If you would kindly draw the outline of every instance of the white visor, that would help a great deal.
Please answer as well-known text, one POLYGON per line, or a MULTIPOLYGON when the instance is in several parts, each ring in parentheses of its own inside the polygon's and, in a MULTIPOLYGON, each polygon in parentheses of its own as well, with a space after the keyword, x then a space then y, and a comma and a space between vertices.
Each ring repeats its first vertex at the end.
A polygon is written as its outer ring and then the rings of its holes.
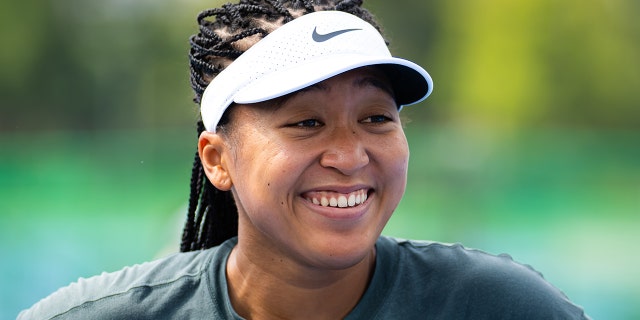
POLYGON ((383 38, 373 26, 356 16, 341 11, 321 11, 304 15, 285 24, 262 39, 241 55, 214 78, 204 91, 201 101, 201 116, 206 129, 214 132, 225 110, 233 103, 244 104, 257 103, 280 97, 312 85, 347 71, 366 66, 377 65, 388 77, 394 91, 395 99, 400 107, 417 103, 427 98, 432 91, 433 85, 431 77, 421 66, 407 60, 392 57, 383 38))

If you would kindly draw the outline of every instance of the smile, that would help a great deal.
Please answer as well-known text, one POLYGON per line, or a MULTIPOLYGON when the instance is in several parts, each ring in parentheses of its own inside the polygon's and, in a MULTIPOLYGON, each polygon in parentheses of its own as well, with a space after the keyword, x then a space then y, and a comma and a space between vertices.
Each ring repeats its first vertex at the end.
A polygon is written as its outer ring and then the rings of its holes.
POLYGON ((339 193, 322 191, 324 192, 315 192, 305 195, 306 199, 316 205, 320 205, 324 207, 337 207, 341 208, 354 207, 359 205, 363 203, 367 200, 367 189, 362 189, 347 194, 343 194, 339 193))

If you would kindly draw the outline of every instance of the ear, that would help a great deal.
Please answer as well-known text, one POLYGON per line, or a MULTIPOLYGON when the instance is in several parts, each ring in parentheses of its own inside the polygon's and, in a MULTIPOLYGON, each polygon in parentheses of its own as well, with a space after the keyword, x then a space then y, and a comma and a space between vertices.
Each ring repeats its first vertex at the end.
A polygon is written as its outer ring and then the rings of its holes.
POLYGON ((198 151, 205 174, 212 184, 218 189, 224 191, 230 190, 233 184, 229 175, 226 157, 225 157, 229 151, 227 145, 222 137, 216 133, 204 131, 200 135, 198 143, 198 151))

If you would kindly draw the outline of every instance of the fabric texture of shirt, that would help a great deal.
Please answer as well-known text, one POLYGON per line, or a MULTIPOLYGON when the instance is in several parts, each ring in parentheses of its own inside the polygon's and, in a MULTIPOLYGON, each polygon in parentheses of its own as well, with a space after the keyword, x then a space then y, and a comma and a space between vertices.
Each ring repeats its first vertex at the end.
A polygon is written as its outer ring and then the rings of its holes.
MULTIPOLYGON (((376 265, 373 277, 364 295, 346 319, 589 319, 581 308, 570 302, 566 296, 530 267, 515 262, 507 255, 496 256, 461 246, 431 242, 402 240, 381 236, 376 243, 376 265)), ((78 281, 57 291, 18 315, 18 319, 242 319, 233 309, 227 292, 226 261, 238 238, 233 238, 216 247, 201 251, 175 254, 165 258, 78 281)))

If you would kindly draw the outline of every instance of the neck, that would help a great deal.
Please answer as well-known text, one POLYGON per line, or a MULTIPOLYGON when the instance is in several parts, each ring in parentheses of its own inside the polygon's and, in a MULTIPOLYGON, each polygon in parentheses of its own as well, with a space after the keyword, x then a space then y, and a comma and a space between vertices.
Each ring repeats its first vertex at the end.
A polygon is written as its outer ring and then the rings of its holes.
POLYGON ((375 267, 375 247, 359 262, 350 267, 337 270, 312 267, 288 260, 282 255, 272 255, 268 261, 251 255, 241 247, 240 242, 232 251, 227 264, 228 289, 232 305, 238 314, 247 319, 333 319, 344 318, 358 303, 366 289, 375 267))

